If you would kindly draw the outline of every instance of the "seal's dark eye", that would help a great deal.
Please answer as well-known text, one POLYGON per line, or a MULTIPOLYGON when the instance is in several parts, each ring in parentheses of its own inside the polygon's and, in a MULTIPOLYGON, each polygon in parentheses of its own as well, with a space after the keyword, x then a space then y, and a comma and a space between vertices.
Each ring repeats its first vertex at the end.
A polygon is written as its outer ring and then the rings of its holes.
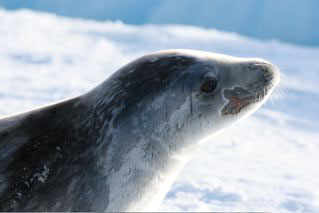
POLYGON ((210 80, 207 80, 203 83, 201 87, 201 91, 205 93, 209 93, 213 92, 217 85, 217 80, 213 79, 208 79, 210 80))

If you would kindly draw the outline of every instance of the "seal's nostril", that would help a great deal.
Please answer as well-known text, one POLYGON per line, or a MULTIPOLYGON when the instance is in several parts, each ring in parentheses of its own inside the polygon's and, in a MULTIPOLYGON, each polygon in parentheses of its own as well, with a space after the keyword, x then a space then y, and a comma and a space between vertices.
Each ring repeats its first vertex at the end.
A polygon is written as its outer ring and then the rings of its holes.
POLYGON ((269 67, 264 67, 263 70, 263 75, 266 77, 270 77, 274 75, 274 74, 271 68, 269 67))
POLYGON ((262 81, 264 82, 264 86, 268 86, 272 84, 275 78, 276 72, 275 74, 275 70, 273 66, 274 65, 268 64, 261 64, 257 65, 260 67, 260 73, 262 77, 262 81))
POLYGON ((271 65, 266 65, 262 67, 263 69, 262 68, 263 72, 263 75, 265 79, 265 80, 269 81, 273 80, 274 76, 275 75, 274 70, 271 65))

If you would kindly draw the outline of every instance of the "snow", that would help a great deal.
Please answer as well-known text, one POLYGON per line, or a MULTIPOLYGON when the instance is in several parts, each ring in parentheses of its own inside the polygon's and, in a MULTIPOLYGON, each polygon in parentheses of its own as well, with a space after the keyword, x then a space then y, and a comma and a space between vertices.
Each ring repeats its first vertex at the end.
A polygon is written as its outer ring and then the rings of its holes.
POLYGON ((101 22, 61 17, 44 13, 25 10, 10 12, 0 9, 0 116, 19 112, 66 98, 82 94, 97 85, 118 68, 133 59, 151 51, 174 48, 188 48, 202 50, 243 57, 256 57, 263 58, 279 66, 284 75, 285 82, 273 97, 272 101, 268 101, 257 113, 206 142, 183 170, 167 195, 159 210, 164 211, 262 211, 285 212, 319 212, 319 85, 319 48, 290 45, 276 41, 260 41, 235 34, 189 26, 175 25, 144 25, 140 26, 126 25, 120 22, 101 22))

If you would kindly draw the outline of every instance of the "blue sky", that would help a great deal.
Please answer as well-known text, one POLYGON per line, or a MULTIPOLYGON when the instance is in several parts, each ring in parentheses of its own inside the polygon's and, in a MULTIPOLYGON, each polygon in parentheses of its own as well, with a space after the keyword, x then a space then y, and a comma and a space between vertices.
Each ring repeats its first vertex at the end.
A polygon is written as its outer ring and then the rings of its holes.
POLYGON ((183 1, 177 0, 110 0, 106 1, 100 0, 67 0, 63 1, 43 0, 30 0, 26 1, 16 0, 0 0, 0 6, 9 9, 28 8, 36 10, 52 12, 60 15, 100 20, 121 20, 125 23, 132 24, 147 24, 151 23, 160 24, 182 24, 193 25, 223 30, 263 39, 276 39, 292 43, 306 45, 319 46, 319 1, 315 0, 244 0, 187 0, 183 1))

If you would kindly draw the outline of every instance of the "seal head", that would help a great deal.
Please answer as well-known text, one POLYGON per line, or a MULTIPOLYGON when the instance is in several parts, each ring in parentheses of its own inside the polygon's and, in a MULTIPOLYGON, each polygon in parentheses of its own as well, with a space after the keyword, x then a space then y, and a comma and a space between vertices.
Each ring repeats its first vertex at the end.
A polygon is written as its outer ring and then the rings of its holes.
MULTIPOLYGON (((107 102, 113 102, 117 109, 112 113, 109 131, 121 133, 113 136, 113 141, 119 141, 110 148, 109 156, 114 156, 114 153, 127 153, 121 156, 116 155, 113 160, 115 178, 110 190, 119 192, 116 196, 110 198, 115 206, 110 205, 106 210, 115 211, 126 205, 128 210, 139 210, 142 205, 144 210, 152 210, 164 196, 178 173, 202 140, 248 116, 262 105, 279 81, 279 73, 276 67, 263 59, 245 59, 211 53, 188 50, 172 50, 157 52, 143 57, 127 65, 114 74, 110 79, 87 95, 94 98, 89 102, 93 103, 106 101, 105 97, 110 97, 107 102), (130 203, 126 200, 115 202, 117 198, 125 194, 125 188, 118 187, 123 176, 131 176, 136 181, 138 177, 144 180, 135 184, 140 186, 134 190, 130 190, 131 194, 126 196, 133 196, 140 201, 130 203), (139 165, 133 166, 122 162, 133 162, 139 165), (95 98, 94 94, 104 94, 95 98), (148 183, 153 187, 147 188, 148 183), (140 159, 139 164, 136 159, 140 159)), ((100 103, 94 111, 101 111, 105 103, 100 103)))

